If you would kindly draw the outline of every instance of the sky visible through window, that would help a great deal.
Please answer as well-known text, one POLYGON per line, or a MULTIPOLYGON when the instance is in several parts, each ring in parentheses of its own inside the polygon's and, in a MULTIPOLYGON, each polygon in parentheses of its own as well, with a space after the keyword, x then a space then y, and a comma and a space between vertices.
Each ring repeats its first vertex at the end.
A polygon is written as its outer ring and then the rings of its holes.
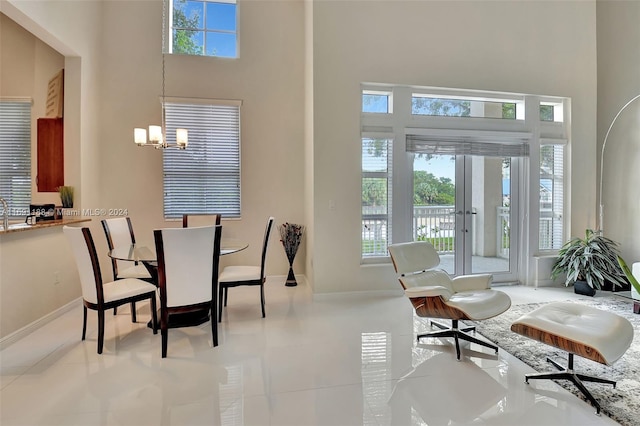
POLYGON ((182 32, 188 40, 186 48, 179 43, 185 43, 184 39, 174 37, 174 52, 179 53, 203 54, 207 56, 237 57, 237 45, 236 4, 204 1, 174 0, 174 31, 178 31, 182 28, 189 29, 182 32), (195 49, 190 49, 191 43, 195 49))

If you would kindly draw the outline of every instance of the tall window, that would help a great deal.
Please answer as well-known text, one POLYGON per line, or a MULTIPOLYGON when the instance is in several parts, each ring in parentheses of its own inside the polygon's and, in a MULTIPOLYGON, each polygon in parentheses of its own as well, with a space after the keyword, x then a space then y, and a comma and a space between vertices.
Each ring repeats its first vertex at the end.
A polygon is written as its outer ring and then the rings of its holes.
POLYGON ((364 137, 362 142, 362 257, 387 256, 387 246, 391 239, 391 195, 392 143, 390 139, 364 137))
POLYGON ((180 218, 185 213, 193 214, 217 213, 226 218, 239 218, 241 213, 240 184, 240 101, 205 104, 201 103, 181 103, 167 101, 165 105, 166 117, 166 131, 169 143, 175 137, 175 128, 186 128, 189 132, 189 144, 186 150, 176 150, 168 149, 163 151, 164 189, 164 219, 180 218))
POLYGON ((564 146, 561 144, 551 144, 544 141, 540 148, 540 177, 539 216, 539 250, 559 250, 564 242, 563 235, 564 175, 564 146))
POLYGON ((235 0, 166 0, 171 2, 172 13, 169 27, 171 31, 169 53, 173 53, 234 58, 238 58, 237 15, 237 5, 235 0))
POLYGON ((6 101, 0 100, 0 196, 8 202, 10 216, 25 216, 29 210, 31 199, 31 100, 16 100, 6 101))

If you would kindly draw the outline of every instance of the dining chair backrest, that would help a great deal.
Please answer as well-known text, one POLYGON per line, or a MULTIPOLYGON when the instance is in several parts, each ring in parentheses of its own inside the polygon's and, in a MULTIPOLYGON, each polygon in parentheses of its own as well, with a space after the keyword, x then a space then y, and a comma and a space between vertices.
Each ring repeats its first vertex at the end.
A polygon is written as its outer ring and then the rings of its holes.
MULTIPOLYGON (((109 250, 111 250, 115 247, 127 246, 135 243, 135 237, 130 217, 119 217, 104 219, 101 221, 106 237, 109 250)), ((114 279, 116 278, 118 270, 125 268, 132 264, 129 262, 112 259, 112 264, 114 271, 114 279)))
POLYGON ((102 278, 97 254, 92 236, 89 228, 85 227, 73 227, 68 225, 63 227, 63 232, 67 237, 70 243, 72 251, 74 255, 79 274, 83 298, 87 301, 94 304, 100 304, 103 302, 102 283, 102 278))
POLYGON ((221 214, 183 214, 182 226, 184 228, 188 227, 201 226, 220 225, 221 218, 221 214))
POLYGON ((219 264, 221 225, 213 226, 186 228, 168 228, 154 231, 158 261, 158 278, 161 295, 161 302, 163 306, 171 307, 197 304, 212 300, 214 296, 214 286, 217 280, 219 264))
POLYGON ((265 268, 267 251, 270 234, 273 226, 274 221, 274 217, 269 217, 265 230, 261 258, 261 279, 264 279, 265 275, 265 268))

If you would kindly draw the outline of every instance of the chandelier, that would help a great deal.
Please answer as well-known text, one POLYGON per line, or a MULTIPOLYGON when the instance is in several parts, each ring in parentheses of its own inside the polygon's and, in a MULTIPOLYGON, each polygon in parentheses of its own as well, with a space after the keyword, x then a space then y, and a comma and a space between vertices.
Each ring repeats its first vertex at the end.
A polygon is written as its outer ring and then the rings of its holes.
POLYGON ((188 133, 187 129, 180 128, 176 129, 176 133, 175 144, 171 144, 167 141, 166 134, 165 90, 165 42, 166 8, 167 0, 161 0, 163 4, 162 21, 162 120, 162 126, 156 125, 150 125, 148 128, 148 140, 147 137, 147 130, 143 128, 134 128, 134 143, 139 146, 150 146, 157 149, 164 148, 175 147, 179 149, 186 149, 188 142, 188 133))

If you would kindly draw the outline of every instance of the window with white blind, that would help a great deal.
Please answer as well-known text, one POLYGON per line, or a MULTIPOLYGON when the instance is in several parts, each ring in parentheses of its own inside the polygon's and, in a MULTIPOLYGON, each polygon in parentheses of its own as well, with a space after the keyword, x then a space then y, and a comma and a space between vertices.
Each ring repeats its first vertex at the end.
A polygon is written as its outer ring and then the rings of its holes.
POLYGON ((540 149, 539 222, 539 250, 555 250, 560 249, 564 242, 563 212, 564 200, 564 156, 565 148, 563 140, 555 143, 551 140, 542 140, 540 149))
POLYGON ((392 169, 392 140, 388 138, 363 137, 362 144, 362 257, 374 257, 387 256, 387 246, 391 239, 391 235, 392 169))
POLYGON ((170 139, 175 137, 175 128, 186 128, 188 132, 189 145, 185 150, 175 150, 167 149, 163 151, 164 189, 164 219, 181 218, 183 214, 198 214, 213 213, 220 214, 225 218, 239 218, 241 213, 240 168, 240 101, 205 101, 188 99, 183 101, 165 101, 166 132, 169 143, 175 142, 170 139))
POLYGON ((9 208, 9 216, 25 216, 29 210, 31 200, 31 100, 24 100, 0 100, 0 197, 7 201, 9 208))

